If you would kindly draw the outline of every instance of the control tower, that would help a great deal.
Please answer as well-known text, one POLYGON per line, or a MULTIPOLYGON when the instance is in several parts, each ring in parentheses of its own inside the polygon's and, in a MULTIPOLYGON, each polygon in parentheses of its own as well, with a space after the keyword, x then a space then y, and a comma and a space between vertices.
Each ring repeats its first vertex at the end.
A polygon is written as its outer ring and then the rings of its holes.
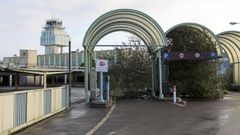
POLYGON ((69 41, 71 40, 70 36, 63 30, 66 28, 62 27, 62 21, 58 19, 51 19, 46 21, 45 27, 43 27, 43 31, 41 33, 40 42, 41 46, 45 46, 45 54, 55 54, 62 53, 63 51, 63 47, 67 47, 69 45, 69 41))

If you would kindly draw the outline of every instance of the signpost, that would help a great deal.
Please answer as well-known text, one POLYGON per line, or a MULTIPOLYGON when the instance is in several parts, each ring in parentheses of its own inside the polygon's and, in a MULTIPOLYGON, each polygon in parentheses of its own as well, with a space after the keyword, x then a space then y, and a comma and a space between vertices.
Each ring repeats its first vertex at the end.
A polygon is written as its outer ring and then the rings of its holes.
POLYGON ((96 64, 96 72, 100 72, 100 100, 103 101, 104 101, 103 98, 103 72, 108 72, 108 60, 102 59, 97 59, 96 64))
POLYGON ((96 72, 108 72, 108 60, 102 59, 97 59, 96 64, 96 72))

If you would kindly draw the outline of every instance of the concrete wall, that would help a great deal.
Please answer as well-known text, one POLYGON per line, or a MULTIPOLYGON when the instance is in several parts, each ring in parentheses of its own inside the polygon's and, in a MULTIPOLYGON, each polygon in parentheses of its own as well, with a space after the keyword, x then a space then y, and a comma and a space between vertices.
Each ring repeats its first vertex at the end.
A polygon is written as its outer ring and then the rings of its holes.
POLYGON ((20 52, 20 57, 22 62, 20 63, 23 65, 27 67, 36 67, 37 65, 37 51, 35 50, 25 50, 21 49, 20 52))

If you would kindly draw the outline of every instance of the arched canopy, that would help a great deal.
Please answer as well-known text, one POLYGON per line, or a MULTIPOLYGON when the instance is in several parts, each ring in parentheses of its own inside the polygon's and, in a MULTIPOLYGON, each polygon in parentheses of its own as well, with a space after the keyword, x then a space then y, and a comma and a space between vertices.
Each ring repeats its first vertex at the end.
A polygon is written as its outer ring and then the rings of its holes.
MULTIPOLYGON (((88 48, 89 51, 92 52, 94 48, 98 41, 106 35, 113 32, 118 31, 124 31, 129 32, 137 36, 147 45, 157 45, 158 47, 162 45, 166 45, 166 40, 165 35, 163 31, 156 21, 146 14, 136 10, 128 9, 116 9, 118 10, 113 10, 106 13, 96 19, 92 24, 86 33, 83 42, 83 46, 88 48)), ((152 49, 154 48, 149 48, 152 49)))
MULTIPOLYGON (((170 33, 180 30, 181 30, 182 33, 184 33, 184 31, 194 31, 198 33, 199 34, 204 35, 202 36, 206 37, 206 40, 210 40, 212 43, 216 45, 216 49, 218 56, 221 56, 222 54, 221 47, 219 41, 215 35, 211 30, 204 26, 200 24, 194 23, 181 23, 183 24, 179 24, 169 29, 166 33, 166 37, 169 37, 170 33)), ((188 36, 190 39, 191 37, 191 35, 185 35, 188 36)))
POLYGON ((228 31, 220 33, 216 36, 218 37, 221 44, 221 45, 226 53, 227 53, 229 60, 230 63, 235 63, 240 62, 240 32, 236 31, 228 31))
POLYGON ((232 63, 233 65, 233 78, 234 84, 240 84, 240 32, 238 31, 227 31, 220 33, 216 36, 218 37, 221 44, 221 45, 226 53, 228 57, 229 63, 232 63))
POLYGON ((158 78, 156 77, 157 69, 154 61, 155 61, 157 57, 161 57, 161 51, 158 50, 166 44, 166 40, 165 35, 163 31, 156 21, 146 14, 136 10, 128 9, 116 9, 118 10, 113 10, 106 13, 97 18, 92 24, 87 31, 84 37, 83 43, 84 51, 84 57, 85 73, 84 77, 86 102, 89 103, 88 89, 89 91, 89 80, 93 80, 95 78, 88 75, 92 70, 92 53, 97 43, 105 36, 113 32, 119 31, 123 31, 131 33, 139 37, 145 44, 145 45, 149 45, 148 48, 150 55, 153 55, 152 70, 152 90, 157 91, 157 85, 159 85, 159 95, 162 99, 162 79, 161 58, 158 59, 158 73, 158 78))

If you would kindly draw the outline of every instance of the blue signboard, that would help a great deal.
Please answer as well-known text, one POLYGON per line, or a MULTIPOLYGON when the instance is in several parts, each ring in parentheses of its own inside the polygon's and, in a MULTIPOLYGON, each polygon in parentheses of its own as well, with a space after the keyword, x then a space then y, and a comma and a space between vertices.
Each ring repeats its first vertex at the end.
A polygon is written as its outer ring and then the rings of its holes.
POLYGON ((163 52, 163 59, 167 61, 182 60, 205 60, 216 59, 217 57, 217 52, 213 51, 209 51, 211 52, 163 52))

